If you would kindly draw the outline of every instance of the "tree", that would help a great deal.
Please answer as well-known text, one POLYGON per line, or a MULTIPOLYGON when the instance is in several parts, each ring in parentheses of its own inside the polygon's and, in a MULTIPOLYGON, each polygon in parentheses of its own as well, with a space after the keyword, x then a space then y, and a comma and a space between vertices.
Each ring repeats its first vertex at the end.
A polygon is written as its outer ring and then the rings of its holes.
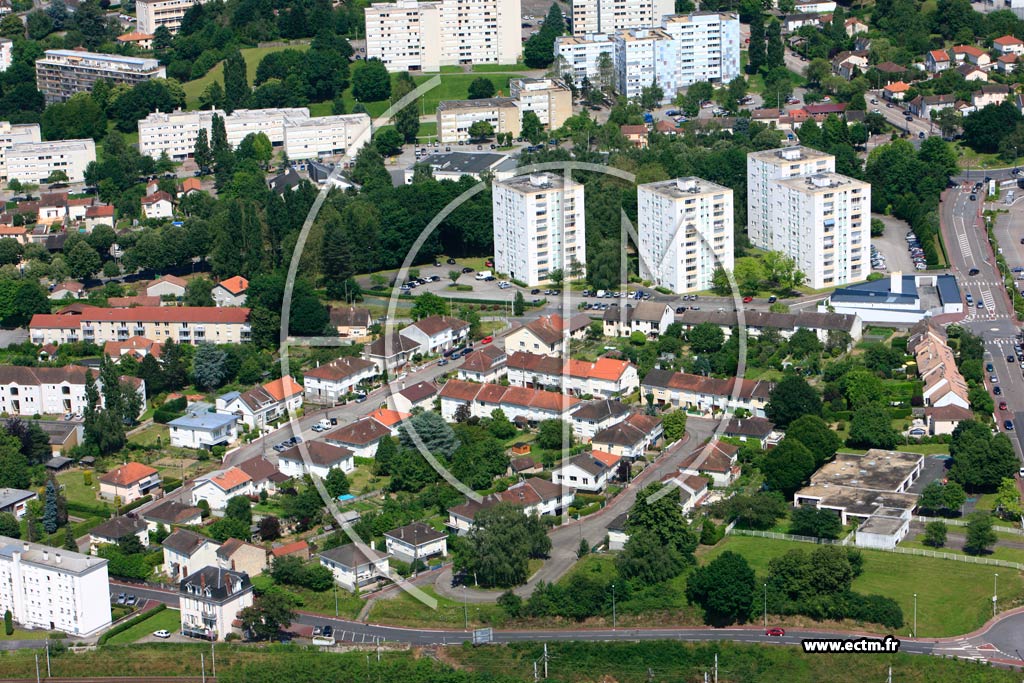
POLYGON ((647 110, 651 110, 658 106, 665 98, 664 90, 658 84, 655 79, 650 85, 645 86, 641 89, 640 102, 641 107, 647 110))
POLYGON ((55 533, 58 527, 58 514, 57 489, 52 479, 47 482, 45 489, 45 506, 42 521, 43 527, 47 534, 55 533))
POLYGON ((101 261, 100 257, 96 252, 86 241, 82 240, 75 243, 68 252, 65 253, 65 261, 72 277, 79 280, 87 279, 99 270, 101 266, 101 261))
POLYGON ((525 515, 521 508, 505 503, 478 511, 472 528, 466 538, 463 550, 456 552, 454 560, 456 568, 475 579, 478 585, 486 587, 510 587, 524 583, 527 578, 528 562, 531 557, 544 557, 550 549, 552 543, 545 532, 545 528, 538 517, 525 515))
POLYGON ((401 447, 416 451, 417 445, 413 433, 419 438, 430 454, 449 459, 458 447, 460 443, 451 426, 438 413, 431 411, 424 411, 403 422, 399 428, 399 440, 401 447))
POLYGON ((524 314, 525 308, 525 300, 522 291, 517 289, 515 297, 513 301, 513 315, 516 317, 520 317, 524 314))
POLYGON ((988 426, 978 421, 961 421, 953 433, 950 444, 950 454, 954 461, 949 473, 950 479, 960 484, 968 491, 995 491, 1003 479, 1014 476, 1018 464, 1012 445, 1004 433, 993 435, 988 426))
POLYGON ((553 3, 539 31, 529 38, 523 47, 523 56, 525 64, 529 67, 535 69, 545 68, 554 61, 554 40, 563 33, 565 27, 563 15, 557 4, 553 3))
POLYGON ((788 506, 783 496, 774 492, 760 492, 753 494, 738 494, 724 500, 716 502, 712 508, 715 515, 730 522, 735 521, 740 528, 763 530, 774 526, 777 520, 787 514, 788 506))
POLYGON ((898 435, 891 425, 892 421, 886 407, 878 403, 873 403, 857 409, 851 421, 848 443, 851 447, 864 448, 878 448, 888 450, 893 449, 898 441, 898 435))
POLYGON ((816 466, 820 466, 832 458, 842 444, 841 440, 825 421, 815 415, 805 415, 793 421, 786 430, 786 438, 798 440, 809 449, 815 459, 816 466))
POLYGON ((973 555, 988 554, 997 540, 996 534, 992 527, 994 522, 989 514, 982 512, 976 512, 970 516, 966 529, 966 537, 963 549, 967 553, 973 555))
POLYGON ((654 482, 638 492, 636 500, 630 509, 627 524, 630 534, 641 531, 650 531, 659 543, 677 551, 684 562, 692 562, 692 554, 698 543, 697 534, 687 523, 682 514, 675 491, 669 490, 667 495, 657 495, 665 485, 654 482))
POLYGON ((821 400, 816 390, 809 385, 803 378, 795 374, 787 374, 776 385, 772 391, 766 409, 766 416, 777 426, 784 429, 792 422, 805 415, 821 415, 821 400))
POLYGON ((946 523, 940 520, 929 522, 925 525, 925 537, 923 541, 925 545, 938 548, 944 546, 946 542, 948 529, 946 523))
POLYGON ((745 622, 752 612, 757 592, 755 573, 744 557, 731 551, 726 551, 706 565, 699 567, 688 577, 686 591, 688 601, 701 606, 704 610, 706 623, 719 627, 745 622))
POLYGON ((545 137, 542 124, 536 113, 531 110, 527 110, 523 112, 522 119, 521 133, 523 137, 527 139, 534 145, 541 143, 545 137))
POLYGON ((781 492, 787 499, 791 499, 794 493, 803 486, 815 468, 815 460, 813 454, 799 441, 786 438, 776 447, 770 451, 764 456, 760 467, 765 477, 765 481, 771 490, 781 492))
POLYGON ((781 37, 781 24, 776 18, 772 17, 768 22, 766 29, 766 63, 769 68, 785 67, 784 56, 784 50, 781 37))
POLYGON ((965 492, 961 486, 955 481, 948 481, 943 488, 943 504, 946 509, 954 512, 961 509, 965 503, 967 497, 965 492))
POLYGON ((238 617, 241 621, 243 631, 248 631, 255 640, 266 640, 274 638, 284 628, 290 626, 295 617, 293 599, 289 593, 282 591, 268 591, 256 597, 252 606, 245 608, 238 613, 238 617))
POLYGON ((935 513, 945 509, 945 499, 943 493, 944 485, 938 480, 934 480, 924 487, 918 499, 918 507, 921 512, 935 513))
POLYGON ((468 99, 483 99, 495 96, 496 89, 493 82, 488 78, 482 76, 473 80, 468 87, 468 99))
POLYGON ((227 362, 228 354, 223 350, 212 344, 202 344, 196 349, 193 360, 193 377, 196 385, 206 390, 211 390, 220 386, 228 376, 227 362))
POLYGON ((764 16, 759 10, 750 17, 750 35, 748 47, 748 69, 750 73, 757 73, 767 62, 765 29, 764 22, 764 16))
POLYGON ((1020 521, 1022 514, 1022 508, 1020 500, 1020 494, 1016 484, 1016 480, 1012 478, 1004 478, 1000 483, 996 494, 995 505, 995 510, 996 514, 1005 519, 1016 521, 1020 521))
POLYGON ((236 109, 247 108, 252 92, 248 81, 246 64, 239 50, 237 49, 228 54, 224 62, 224 109, 229 115, 236 109))
POLYGON ((997 105, 989 105, 963 119, 963 136, 966 143, 976 151, 988 153, 998 152, 1000 142, 1006 134, 1013 131, 1024 118, 1019 110, 1011 102, 1007 101, 997 105))
POLYGON ((248 526, 252 524, 252 515, 251 504, 249 500, 246 496, 240 495, 228 499, 223 518, 236 520, 242 522, 248 526))
POLYGON ((325 487, 329 495, 334 499, 349 493, 350 487, 349 482, 343 470, 339 467, 335 467, 330 470, 324 482, 325 487))
POLYGON ((800 506, 795 509, 791 515, 790 528, 790 534, 830 539, 837 539, 842 531, 842 524, 838 515, 833 510, 821 509, 811 506, 800 506))
POLYGON ((209 307, 214 305, 212 294, 215 285, 211 279, 204 277, 197 277, 188 281, 184 298, 183 303, 187 306, 209 307))
POLYGON ((515 435, 517 432, 516 428, 508 418, 502 409, 496 408, 491 413, 491 420, 487 426, 488 430, 495 438, 503 440, 508 439, 515 435))
POLYGON ((445 315, 448 311, 448 304, 443 298, 435 294, 428 292, 416 296, 411 312, 413 320, 420 320, 427 317, 437 315, 445 315))
POLYGON ((262 518, 259 523, 259 537, 264 542, 271 542, 281 537, 282 533, 280 521, 276 516, 269 515, 262 518))
POLYGON ((378 130, 373 137, 373 143, 378 152, 384 157, 388 157, 396 155, 400 153, 404 141, 400 132, 392 127, 386 127, 378 130))
POLYGON ((665 443, 670 444, 682 438, 685 433, 686 425, 686 412, 680 408, 664 415, 662 422, 665 443))
POLYGON ((494 134, 494 129, 490 122, 483 120, 479 120, 470 125, 468 132, 471 139, 476 140, 482 140, 491 138, 494 134))
POLYGON ((391 84, 390 77, 383 62, 376 58, 371 58, 360 62, 355 68, 352 78, 352 95, 358 102, 375 102, 389 99, 391 92, 391 84))
POLYGON ((675 546, 663 544, 653 530, 642 529, 631 533, 623 549, 616 559, 616 567, 623 577, 635 583, 638 587, 654 585, 675 577, 687 566, 687 561, 675 546))
POLYGON ((572 445, 573 439, 572 430, 566 421, 555 419, 541 421, 538 425, 536 441, 537 445, 541 448, 550 450, 563 449, 568 448, 572 445))
POLYGON ((20 524, 13 514, 6 512, 0 513, 0 536, 4 536, 15 539, 20 538, 21 532, 20 524))
POLYGON ((212 538, 222 543, 230 538, 234 538, 247 541, 251 539, 250 525, 237 519, 223 517, 207 527, 208 532, 212 538))
POLYGON ((692 351, 696 353, 709 353, 720 350, 723 346, 725 337, 724 333, 718 325, 709 322, 705 322, 694 326, 686 334, 686 338, 691 347, 692 351))

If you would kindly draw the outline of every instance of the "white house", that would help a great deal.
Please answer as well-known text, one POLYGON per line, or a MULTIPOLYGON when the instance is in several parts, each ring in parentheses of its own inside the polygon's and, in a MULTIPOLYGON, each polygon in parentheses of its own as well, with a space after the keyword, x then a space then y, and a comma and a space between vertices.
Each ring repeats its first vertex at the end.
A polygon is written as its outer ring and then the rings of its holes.
POLYGON ((701 476, 689 475, 682 473, 676 473, 665 476, 661 481, 665 484, 676 487, 680 490, 680 504, 684 514, 688 513, 704 500, 708 493, 708 480, 701 476))
POLYGON ((143 214, 146 219, 160 219, 171 218, 173 215, 173 198, 169 193, 162 191, 157 191, 153 193, 145 196, 140 199, 143 214))
POLYGON ((572 504, 575 498, 574 490, 537 477, 530 477, 511 486, 505 491, 487 495, 479 502, 472 500, 448 508, 449 518, 447 525, 450 529, 461 535, 467 533, 473 526, 476 514, 481 510, 500 503, 510 503, 521 508, 526 515, 559 515, 572 504))
POLYGON ((573 433, 584 442, 588 442, 598 433, 626 419, 630 412, 629 407, 617 400, 602 399, 580 404, 570 417, 573 433))
POLYGON ((447 535, 421 522, 415 522, 384 533, 387 554, 392 556, 404 562, 411 563, 417 560, 423 562, 430 558, 437 556, 447 556, 447 535))
POLYGON ((232 467, 227 469, 211 472, 196 479, 192 491, 192 502, 197 505, 200 500, 206 500, 212 510, 224 510, 229 499, 236 496, 247 496, 253 494, 253 487, 252 478, 238 467, 232 467))
POLYGON ((628 337, 634 332, 642 332, 647 338, 654 338, 664 334, 667 328, 674 320, 674 310, 667 304, 648 301, 642 301, 631 306, 627 303, 625 308, 620 308, 618 304, 613 304, 604 313, 603 317, 604 335, 610 337, 628 337))
POLYGON ((90 553, 95 555, 100 544, 116 544, 125 539, 133 536, 138 539, 144 549, 149 546, 149 533, 147 524, 143 519, 124 516, 119 516, 110 519, 98 525, 90 530, 90 553))
POLYGON ((261 429, 278 418, 296 411, 303 405, 304 388, 288 375, 242 393, 232 391, 216 398, 216 409, 217 413, 233 416, 252 429, 261 429))
POLYGON ((597 450, 633 460, 643 456, 647 450, 655 447, 661 443, 664 431, 660 418, 639 414, 632 414, 627 418, 595 434, 591 441, 591 447, 597 450))
POLYGON ((13 515, 16 519, 20 520, 24 515, 27 510, 27 505, 29 501, 38 499, 37 492, 11 488, 0 488, 0 513, 8 513, 13 515))
POLYGON ((377 585, 382 578, 386 578, 390 570, 387 556, 383 555, 368 547, 351 543, 322 552, 319 556, 321 565, 330 569, 337 584, 348 590, 353 591, 377 585))
POLYGON ((499 345, 487 345, 472 352, 463 358, 463 362, 458 369, 458 379, 473 381, 481 383, 490 383, 497 382, 505 373, 505 367, 507 360, 507 353, 499 345))
POLYGON ((712 482, 716 487, 723 488, 731 484, 740 475, 740 468, 737 462, 738 447, 732 444, 716 441, 696 450, 685 458, 680 464, 680 473, 687 475, 703 475, 711 478, 712 482))
POLYGON ((598 451, 594 451, 580 454, 562 461, 552 472, 552 481, 558 484, 591 493, 598 493, 603 491, 610 480, 614 478, 617 466, 621 458, 611 454, 598 451))
POLYGON ((217 283, 211 292, 212 299, 217 307, 234 306, 245 306, 249 281, 241 276, 235 276, 217 283))
POLYGON ((370 381, 378 374, 377 367, 372 361, 353 357, 342 357, 305 372, 303 378, 306 401, 317 404, 332 404, 344 398, 362 383, 370 381))
POLYGON ((403 413, 411 413, 414 408, 430 409, 438 393, 437 386, 432 382, 422 381, 388 395, 388 402, 394 410, 403 413))
POLYGON ((218 445, 227 445, 237 440, 237 421, 235 415, 209 412, 194 412, 169 422, 171 445, 176 447, 198 449, 209 449, 218 445))
POLYGON ((146 509, 141 516, 146 522, 150 532, 155 532, 161 524, 169 530, 179 526, 187 526, 202 524, 201 509, 172 499, 166 499, 146 509))
POLYGON ((307 474, 312 474, 322 479, 326 478, 330 470, 339 468, 346 474, 354 470, 354 459, 353 452, 346 448, 316 440, 305 443, 305 454, 308 459, 308 465, 304 460, 301 446, 294 446, 278 454, 278 471, 290 477, 297 478, 307 474))
POLYGON ((377 447, 380 440, 386 437, 390 438, 390 431, 388 427, 371 418, 363 418, 326 434, 322 437, 326 443, 348 449, 353 453, 354 457, 369 458, 375 457, 377 447))
POLYGON ((570 395, 589 396, 608 398, 629 394, 640 386, 636 366, 626 361, 601 356, 594 362, 570 359, 563 362, 560 358, 523 352, 515 352, 510 355, 506 363, 506 372, 509 384, 515 387, 542 388, 552 388, 570 395))
POLYGON ((232 631, 232 624, 240 611, 253 605, 253 588, 249 577, 246 573, 223 569, 217 566, 205 566, 182 580, 179 587, 179 605, 182 635, 210 640, 224 640, 232 631))
POLYGON ((460 406, 466 405, 472 417, 489 417, 495 409, 500 408, 510 420, 520 419, 530 422, 538 422, 548 419, 566 419, 580 400, 572 396, 567 396, 559 393, 521 387, 506 387, 495 384, 476 384, 453 379, 446 382, 440 393, 441 407, 441 414, 447 421, 454 422, 460 406))
POLYGON ((419 344, 420 348, 418 352, 425 355, 438 353, 454 348, 462 343, 468 336, 470 327, 469 323, 450 316, 444 316, 432 315, 415 322, 401 330, 401 334, 419 344))
POLYGON ((151 296, 162 296, 184 297, 187 282, 183 279, 179 277, 171 275, 165 275, 151 283, 146 290, 146 295, 151 296))
POLYGON ((164 561, 163 566, 163 573, 171 579, 176 581, 181 579, 200 568, 216 564, 216 552, 219 547, 219 543, 207 537, 187 529, 175 529, 162 543, 164 561))
POLYGON ((511 354, 519 351, 550 356, 561 356, 564 342, 569 339, 583 339, 590 324, 590 318, 582 314, 574 315, 567 320, 556 313, 540 317, 514 330, 506 336, 504 344, 506 353, 511 354))
POLYGON ((101 498, 111 501, 118 497, 123 505, 127 505, 144 496, 159 491, 162 482, 158 470, 146 465, 135 462, 129 462, 116 467, 99 478, 101 498))

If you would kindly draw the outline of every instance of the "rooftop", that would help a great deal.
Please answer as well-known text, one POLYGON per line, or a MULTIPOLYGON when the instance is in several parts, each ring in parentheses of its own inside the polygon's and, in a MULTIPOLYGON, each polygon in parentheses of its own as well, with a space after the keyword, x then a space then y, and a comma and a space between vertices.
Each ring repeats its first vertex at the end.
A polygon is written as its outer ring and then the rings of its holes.
POLYGON ((429 165, 435 173, 477 175, 491 169, 496 165, 508 158, 507 155, 488 153, 452 152, 445 152, 432 155, 417 163, 424 163, 429 165))
POLYGON ((822 466, 811 478, 811 486, 845 486, 884 492, 895 492, 915 470, 923 465, 923 456, 918 454, 872 449, 862 456, 844 453, 837 454, 834 460, 822 466))
MULTIPOLYGON (((565 182, 565 177, 561 174, 549 172, 539 172, 515 177, 495 184, 520 192, 529 194, 563 189, 565 182)), ((578 184, 570 180, 569 188, 579 187, 578 184)))
POLYGON ((158 473, 156 469, 140 463, 134 462, 129 462, 112 470, 99 478, 101 482, 117 486, 129 486, 145 478, 158 473))
POLYGON ((20 554, 20 561, 76 574, 82 574, 107 565, 107 560, 76 552, 51 548, 40 544, 22 541, 4 536, 0 536, 0 557, 12 560, 15 554, 20 554))
POLYGON ((171 421, 167 424, 173 428, 206 431, 214 431, 230 425, 236 422, 237 418, 234 414, 228 414, 205 412, 194 412, 171 421))

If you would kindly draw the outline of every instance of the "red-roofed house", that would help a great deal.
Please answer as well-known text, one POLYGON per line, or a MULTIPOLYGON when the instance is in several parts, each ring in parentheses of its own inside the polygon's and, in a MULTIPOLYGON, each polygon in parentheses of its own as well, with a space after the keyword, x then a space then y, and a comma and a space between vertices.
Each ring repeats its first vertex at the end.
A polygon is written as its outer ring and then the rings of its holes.
POLYGON ((164 191, 157 191, 143 197, 140 201, 144 217, 148 219, 158 219, 171 218, 173 215, 173 199, 171 195, 164 191))
POLYGON ((178 198, 202 191, 202 184, 199 178, 191 177, 184 180, 181 184, 178 194, 178 198))
POLYGON ((762 417, 773 386, 770 382, 766 381, 730 378, 720 379, 684 373, 675 373, 654 368, 644 379, 641 386, 642 394, 653 393, 656 405, 664 404, 702 412, 715 412, 723 409, 728 403, 734 409, 744 408, 755 416, 762 417))
POLYGON ((1024 55, 1024 41, 1011 35, 1005 35, 993 40, 993 48, 1002 55, 1011 54, 1020 55, 1024 55))
POLYGON ((89 233, 98 226, 101 225, 113 226, 115 222, 115 210, 113 205, 96 205, 94 204, 86 208, 84 220, 84 226, 89 233))
POLYGON ((119 35, 116 39, 119 44, 125 45, 132 44, 143 50, 148 50, 152 48, 153 34, 138 32, 132 32, 119 35))
POLYGON ((950 68, 952 63, 949 53, 945 50, 930 50, 925 57, 925 62, 926 70, 932 73, 938 73, 950 68))
POLYGON ((403 412, 386 408, 379 408, 366 416, 375 420, 388 428, 393 436, 398 436, 398 428, 401 422, 411 417, 411 413, 403 412))
POLYGON ((233 390, 216 398, 216 409, 218 413, 236 415, 240 421, 254 429, 263 427, 284 415, 298 410, 303 404, 304 389, 289 375, 261 385, 242 393, 233 390))
POLYGON ((30 337, 34 344, 53 343, 60 344, 77 341, 88 341, 101 345, 111 340, 122 341, 132 335, 162 342, 169 337, 180 343, 242 343, 250 341, 249 308, 238 308, 137 306, 132 308, 109 308, 89 307, 79 311, 54 314, 36 314, 29 324, 30 337))
POLYGON ((509 487, 506 491, 485 496, 481 502, 470 500, 448 508, 449 517, 447 526, 458 534, 465 534, 472 528, 476 515, 479 511, 503 502, 512 504, 522 508, 526 515, 559 515, 567 507, 571 505, 575 497, 575 491, 538 477, 531 477, 509 487))
POLYGON ((493 384, 478 384, 457 380, 448 380, 440 392, 442 416, 449 421, 454 421, 456 412, 461 405, 467 405, 471 416, 482 417, 489 417, 494 409, 501 408, 510 420, 522 419, 531 422, 539 422, 548 419, 567 419, 573 408, 580 403, 579 399, 559 393, 518 387, 505 387, 493 384))
POLYGON ((161 485, 161 480, 158 470, 134 461, 129 463, 119 466, 100 477, 100 496, 107 500, 112 500, 116 497, 120 498, 122 505, 126 505, 146 495, 159 490, 161 485))
POLYGON ((80 282, 71 280, 61 283, 55 286, 53 290, 49 293, 48 298, 52 300, 77 299, 81 298, 85 291, 85 287, 80 282))
POLYGON ((910 90, 911 86, 903 81, 897 81, 886 85, 883 89, 883 97, 888 100, 895 102, 899 102, 903 101, 905 94, 910 90))
POLYGON ((952 49, 954 58, 957 63, 967 62, 982 67, 988 67, 991 63, 991 59, 987 52, 975 46, 967 45, 955 46, 952 49))
POLYGON ((215 286, 211 293, 214 302, 217 307, 231 307, 244 306, 246 301, 246 294, 248 287, 249 281, 241 276, 235 276, 222 281, 215 286))
POLYGON ((604 357, 599 358, 594 362, 583 361, 571 359, 563 363, 560 359, 517 351, 509 357, 506 364, 507 377, 511 386, 536 388, 554 387, 571 395, 588 395, 599 398, 608 398, 629 394, 640 386, 636 366, 626 361, 604 357))
POLYGON ((308 544, 305 540, 301 540, 273 547, 270 552, 274 559, 295 555, 304 560, 308 560, 310 555, 310 550, 308 544))
POLYGON ((627 141, 635 147, 642 150, 647 148, 649 144, 649 131, 645 125, 630 125, 624 124, 620 126, 620 131, 627 141))
POLYGON ((146 355, 152 355, 159 360, 162 352, 162 345, 158 342, 153 341, 142 337, 130 337, 123 341, 109 341, 104 346, 104 355, 108 356, 117 362, 125 355, 132 355, 135 359, 141 361, 146 355))
POLYGON ((225 509, 230 498, 241 495, 247 496, 253 494, 253 479, 247 474, 236 466, 227 469, 211 472, 196 479, 192 491, 192 504, 197 506, 200 500, 206 500, 212 510, 221 510, 225 509))
POLYGON ((508 355, 518 351, 549 356, 561 356, 563 343, 569 339, 583 339, 590 324, 589 317, 581 314, 573 316, 567 320, 556 313, 540 317, 512 331, 505 339, 505 350, 508 355))
POLYGON ((995 62, 995 69, 1003 73, 1013 73, 1017 67, 1018 62, 1020 58, 1017 54, 1013 53, 1000 55, 995 62))

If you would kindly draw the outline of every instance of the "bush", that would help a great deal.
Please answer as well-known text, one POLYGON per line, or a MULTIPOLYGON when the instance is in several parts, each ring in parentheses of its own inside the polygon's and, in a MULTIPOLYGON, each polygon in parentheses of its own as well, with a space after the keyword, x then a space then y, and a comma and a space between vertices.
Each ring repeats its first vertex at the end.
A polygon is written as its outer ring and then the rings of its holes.
POLYGON ((143 496, 129 504, 122 507, 121 510, 121 514, 124 514, 138 508, 153 500, 152 495, 146 494, 148 495, 143 496))
POLYGON ((112 637, 127 630, 132 627, 161 612, 167 608, 166 604, 160 603, 156 608, 139 614, 132 618, 120 623, 101 635, 97 642, 98 645, 103 645, 112 637))

